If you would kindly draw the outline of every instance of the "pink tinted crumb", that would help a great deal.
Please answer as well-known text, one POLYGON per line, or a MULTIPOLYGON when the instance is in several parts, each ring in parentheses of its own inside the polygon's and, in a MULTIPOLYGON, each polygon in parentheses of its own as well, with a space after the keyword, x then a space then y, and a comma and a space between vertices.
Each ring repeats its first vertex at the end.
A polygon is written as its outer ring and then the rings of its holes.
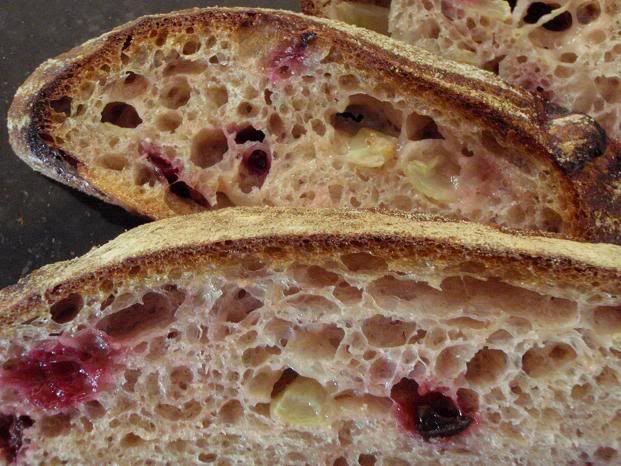
POLYGON ((109 383, 115 362, 122 352, 104 332, 89 329, 78 332, 74 337, 62 336, 40 342, 28 352, 20 357, 7 361, 0 373, 0 384, 13 388, 29 403, 41 409, 52 411, 64 410, 82 402, 90 400, 109 383))
POLYGON ((183 178, 184 167, 182 161, 175 157, 168 154, 159 146, 147 140, 143 140, 139 146, 139 151, 142 157, 152 166, 153 166, 158 177, 169 184, 171 192, 181 197, 192 200, 203 207, 210 207, 207 197, 208 193, 204 193, 189 180, 183 178))
POLYGON ((309 45, 316 39, 316 34, 312 32, 303 32, 299 38, 292 42, 279 47, 273 52, 269 60, 268 70, 272 84, 295 75, 299 75, 307 69, 308 49, 309 45))

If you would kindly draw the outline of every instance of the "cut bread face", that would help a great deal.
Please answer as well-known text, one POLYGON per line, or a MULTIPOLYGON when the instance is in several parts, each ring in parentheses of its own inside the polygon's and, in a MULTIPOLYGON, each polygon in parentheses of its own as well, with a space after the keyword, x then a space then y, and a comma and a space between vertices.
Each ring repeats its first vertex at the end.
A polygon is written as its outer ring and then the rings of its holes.
POLYGON ((602 196, 590 193, 594 189, 611 189, 608 198, 615 200, 611 173, 619 168, 610 161, 616 151, 597 124, 583 116, 568 114, 475 68, 449 63, 368 32, 290 13, 249 10, 207 9, 139 19, 41 66, 18 92, 10 114, 11 141, 17 153, 35 168, 55 178, 154 219, 227 206, 280 206, 385 208, 422 211, 462 219, 594 239, 618 240, 617 202, 603 204, 602 196))
POLYGON ((376 213, 293 210, 229 209, 157 222, 140 227, 79 259, 45 268, 0 293, 0 445, 6 462, 21 464, 327 464, 331 465, 502 464, 618 464, 621 445, 620 376, 621 301, 619 247, 510 235, 487 227, 376 213))
POLYGON ((388 31, 393 37, 460 62, 472 64, 494 72, 508 81, 537 93, 568 109, 593 115, 612 137, 621 138, 621 109, 619 69, 621 65, 621 3, 616 0, 561 0, 549 1, 527 0, 486 0, 474 2, 463 2, 444 0, 394 0, 370 5, 366 2, 334 0, 329 2, 307 1, 304 10, 309 13, 322 15, 382 32, 388 31))

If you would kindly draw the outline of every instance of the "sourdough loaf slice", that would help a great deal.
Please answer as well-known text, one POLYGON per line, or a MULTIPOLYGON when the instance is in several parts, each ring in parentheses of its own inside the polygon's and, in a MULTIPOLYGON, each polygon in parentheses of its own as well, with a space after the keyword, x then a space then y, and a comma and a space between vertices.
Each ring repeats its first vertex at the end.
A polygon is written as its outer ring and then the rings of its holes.
POLYGON ((0 442, 6 459, 21 464, 153 464, 413 465, 618 464, 621 445, 621 248, 531 236, 514 236, 486 226, 371 212, 243 208, 178 217, 141 226, 78 259, 45 267, 0 294, 0 442))
POLYGON ((41 66, 19 90, 10 111, 9 126, 12 145, 19 156, 47 175, 152 218, 234 205, 387 208, 414 210, 525 229, 535 229, 595 240, 620 241, 619 149, 589 117, 567 113, 476 68, 445 61, 365 30, 286 12, 240 9, 203 9, 142 18, 91 41, 41 66))
POLYGON ((556 103, 572 110, 592 114, 612 137, 621 138, 621 95, 619 74, 621 69, 621 2, 617 0, 558 0, 550 1, 528 0, 482 0, 470 1, 448 0, 391 0, 372 2, 361 0, 309 0, 302 2, 304 11, 363 26, 382 32, 389 31, 392 37, 455 60, 492 70, 508 81, 544 95, 556 103))

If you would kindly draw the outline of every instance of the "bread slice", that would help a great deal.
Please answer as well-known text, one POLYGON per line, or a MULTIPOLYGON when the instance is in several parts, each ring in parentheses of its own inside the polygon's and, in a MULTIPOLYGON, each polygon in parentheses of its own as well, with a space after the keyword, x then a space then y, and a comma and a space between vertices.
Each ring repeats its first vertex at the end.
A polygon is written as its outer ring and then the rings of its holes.
POLYGON ((620 150, 589 117, 569 114, 474 67, 452 63, 363 30, 287 12, 244 9, 202 9, 141 18, 43 64, 19 90, 9 113, 10 139, 16 153, 37 171, 148 217, 158 218, 233 205, 386 208, 413 210, 524 229, 536 229, 593 240, 620 241, 620 150))
POLYGON ((304 11, 352 23, 390 34, 395 38, 458 61, 472 64, 495 72, 508 81, 538 93, 568 109, 593 115, 612 137, 621 138, 621 97, 619 71, 621 67, 621 2, 617 0, 556 0, 552 3, 532 0, 482 0, 474 2, 464 2, 445 0, 399 0, 372 2, 356 0, 307 0, 302 2, 304 11))
POLYGON ((0 441, 6 456, 20 464, 230 464, 343 465, 618 464, 621 445, 621 248, 531 236, 516 236, 476 224, 442 222, 401 214, 328 210, 243 208, 179 217, 141 226, 78 259, 45 267, 0 293, 0 441))

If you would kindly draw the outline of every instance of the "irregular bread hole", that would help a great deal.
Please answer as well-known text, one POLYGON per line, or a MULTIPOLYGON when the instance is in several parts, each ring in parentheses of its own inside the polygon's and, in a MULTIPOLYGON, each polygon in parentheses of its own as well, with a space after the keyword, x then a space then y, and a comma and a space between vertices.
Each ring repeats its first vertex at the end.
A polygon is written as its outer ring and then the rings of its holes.
POLYGON ((390 103, 381 101, 375 98, 365 94, 356 94, 349 97, 349 103, 344 112, 334 114, 331 119, 331 124, 338 130, 353 135, 357 133, 360 128, 368 128, 396 137, 400 134, 402 117, 401 111, 394 108, 390 103))
POLYGON ((342 75, 338 79, 339 86, 345 90, 353 90, 359 87, 359 81, 358 77, 352 74, 342 75))
POLYGON ((219 129, 203 129, 196 134, 192 140, 191 159, 194 164, 202 168, 208 168, 215 165, 223 160, 224 155, 228 150, 228 146, 227 139, 223 131, 219 129))
POLYGON ((167 77, 180 74, 199 74, 203 72, 207 69, 207 64, 197 61, 186 60, 181 58, 177 59, 173 60, 167 64, 162 73, 164 77, 167 77))
POLYGON ((133 106, 123 102, 109 102, 104 108, 101 113, 101 123, 109 123, 122 128, 135 128, 141 124, 143 120, 142 120, 133 106))
POLYGON ((280 371, 275 371, 268 368, 263 368, 260 372, 256 373, 246 384, 246 391, 249 397, 261 402, 269 402, 274 387, 281 375, 280 371))
POLYGON ((339 275, 329 271, 319 266, 308 266, 297 264, 290 267, 289 271, 298 284, 307 286, 321 288, 336 285, 340 279, 339 275))
POLYGON ((182 121, 182 116, 178 113, 174 111, 169 111, 157 117, 156 124, 157 129, 164 132, 168 132, 173 133, 181 125, 182 121))
POLYGON ((611 103, 621 103, 621 80, 617 77, 611 77, 597 76, 595 79, 595 83, 601 96, 603 97, 606 102, 611 103))
POLYGON ((294 139, 298 139, 300 138, 307 133, 306 128, 302 125, 297 124, 293 126, 291 133, 294 139))
POLYGON ((598 19, 601 13, 599 2, 595 1, 589 1, 578 6, 576 10, 576 18, 579 23, 585 25, 590 23, 598 19))
POLYGON ((406 120, 406 134, 409 139, 415 141, 427 139, 444 139, 438 128, 438 127, 434 120, 430 117, 414 112, 408 116, 406 120))
POLYGON ((358 253, 353 253, 341 255, 340 258, 341 262, 346 266, 349 271, 356 272, 373 271, 375 272, 385 270, 389 267, 384 259, 367 252, 356 252, 358 253))
POLYGON ((277 139, 282 139, 285 135, 285 129, 284 124, 282 120, 278 114, 274 113, 270 117, 268 121, 268 129, 271 134, 277 139))
POLYGON ((242 355, 242 363, 248 367, 257 367, 261 365, 265 362, 269 360, 272 356, 281 354, 280 348, 273 346, 260 346, 258 347, 250 348, 244 351, 242 355))
POLYGON ((116 171, 121 171, 126 168, 128 164, 128 160, 125 156, 118 154, 106 154, 101 157, 100 162, 101 166, 108 169, 116 171))
POLYGON ((324 136, 326 133, 326 127, 324 123, 320 120, 318 119, 315 119, 311 120, 311 129, 319 136, 324 136))
POLYGON ((254 149, 244 155, 240 164, 238 175, 238 181, 241 191, 247 194, 251 192, 254 188, 260 189, 263 185, 271 167, 271 155, 263 149, 254 149))
POLYGON ((235 136, 235 140, 236 144, 243 144, 247 142, 263 142, 265 138, 265 134, 263 131, 255 129, 253 126, 249 125, 238 131, 235 136))
POLYGON ((340 457, 334 460, 333 465, 334 466, 349 466, 347 459, 341 456, 342 457, 340 457))
POLYGON ((144 295, 141 302, 115 312, 103 318, 97 323, 96 328, 103 331, 115 339, 124 340, 134 339, 145 333, 166 327, 174 321, 176 311, 186 297, 183 292, 174 290, 165 294, 154 292, 150 292, 144 295))
POLYGON ((369 294, 381 305, 387 304, 391 298, 406 301, 411 301, 416 298, 420 291, 425 291, 428 286, 409 280, 400 280, 392 276, 386 276, 373 281, 370 285, 368 289, 369 294))
MULTIPOLYGON (((551 13, 560 7, 558 4, 554 3, 549 4, 541 2, 535 2, 530 4, 523 19, 525 23, 531 24, 535 24, 543 17, 551 13)), ((558 32, 564 31, 570 28, 573 22, 571 13, 566 11, 551 19, 543 24, 543 28, 549 31, 558 32)))
POLYGON ((443 349, 437 357, 435 364, 436 373, 445 378, 455 377, 463 371, 464 367, 464 361, 465 357, 468 353, 468 348, 463 346, 454 346, 443 349))
POLYGON ((417 327, 415 323, 411 322, 405 322, 380 315, 377 315, 365 320, 362 325, 362 331, 370 345, 377 347, 394 347, 403 345, 407 342, 409 337, 416 331, 417 327))
POLYGON ((121 440, 120 444, 122 448, 133 448, 142 446, 145 442, 143 438, 134 433, 127 433, 121 440))
POLYGON ((560 370, 566 365, 575 359, 577 355, 574 349, 570 346, 564 343, 556 343, 554 344, 549 344, 542 348, 531 348, 522 356, 522 369, 530 376, 536 378, 542 377, 553 373, 560 370))
POLYGON ((218 457, 218 455, 213 453, 201 453, 198 455, 198 459, 200 462, 207 463, 212 463, 216 461, 218 457))
POLYGON ((106 414, 106 410, 104 406, 100 402, 96 400, 92 400, 85 403, 84 406, 86 412, 89 418, 94 419, 101 418, 106 414))
POLYGON ((182 49, 182 54, 185 55, 191 55, 199 51, 201 47, 201 44, 197 37, 192 37, 185 42, 182 49))
POLYGON ((158 181, 157 175, 155 173, 150 167, 143 164, 140 164, 135 167, 134 176, 134 183, 138 186, 143 186, 148 184, 150 187, 155 186, 158 181))
POLYGON ((464 414, 468 415, 472 415, 479 411, 479 397, 477 392, 473 390, 465 388, 460 388, 457 392, 457 402, 460 409, 464 414))
POLYGON ((38 424, 39 430, 42 436, 50 438, 61 436, 67 434, 71 427, 71 419, 69 415, 63 414, 57 414, 59 415, 47 416, 40 419, 37 424, 38 424))
POLYGON ((610 462, 614 459, 616 459, 618 454, 617 450, 611 447, 599 447, 595 452, 594 456, 601 461, 610 462))
POLYGON ((353 286, 346 282, 339 282, 332 292, 334 297, 343 303, 349 305, 357 303, 361 301, 363 293, 362 289, 353 286))
POLYGON ((263 306, 263 302, 254 297, 254 296, 244 289, 233 286, 224 287, 222 294, 213 305, 212 312, 217 316, 218 320, 227 322, 238 323, 245 319, 249 314, 263 306))
POLYGON ((65 117, 71 117, 71 110, 72 98, 68 96, 64 96, 58 99, 50 101, 49 105, 56 113, 65 115, 65 117))
POLYGON ((177 77, 164 86, 160 94, 160 102, 167 108, 175 110, 187 104, 191 96, 191 88, 186 78, 177 77))
POLYGON ((131 369, 127 369, 124 374, 125 379, 125 383, 123 384, 123 388, 128 392, 134 392, 136 384, 141 374, 141 370, 131 369))
POLYGON ((228 103, 228 92, 225 86, 212 86, 207 88, 206 93, 207 99, 214 103, 217 108, 221 107, 228 103))
POLYGON ((173 368, 170 372, 170 380, 171 386, 176 387, 184 391, 188 389, 194 378, 193 374, 191 369, 186 366, 178 366, 173 368))
POLYGON ((479 329, 486 328, 489 324, 485 322, 468 317, 457 317, 459 318, 450 319, 444 322, 449 325, 456 327, 460 329, 479 329))
POLYGON ((376 383, 383 384, 392 381, 396 371, 396 363, 388 359, 383 357, 378 357, 371 365, 368 374, 372 383, 376 383))
POLYGON ((375 466, 377 461, 376 457, 374 455, 370 454, 360 454, 358 458, 358 464, 361 466, 375 466))
POLYGON ((291 384, 298 376, 297 372, 290 368, 286 368, 280 375, 274 384, 271 391, 270 396, 272 400, 285 390, 285 388, 291 384))
POLYGON ((502 351, 495 349, 490 349, 486 347, 477 352, 471 360, 467 364, 467 368, 465 376, 468 381, 476 385, 491 385, 497 382, 499 378, 503 375, 507 367, 508 356, 502 351))
POLYGON ((577 55, 575 53, 571 52, 566 52, 561 54, 559 58, 561 62, 566 63, 575 63, 577 59, 577 55))
POLYGON ((122 82, 122 97, 126 99, 132 99, 137 97, 141 95, 148 89, 149 85, 149 81, 143 76, 139 74, 132 72, 128 72, 125 78, 122 82))
POLYGON ((344 336, 344 331, 335 325, 318 325, 316 326, 310 326, 302 330, 297 331, 287 345, 287 352, 291 354, 295 354, 297 358, 312 360, 323 359, 333 359, 344 336))
POLYGON ((62 324, 72 321, 75 318, 82 308, 84 304, 84 299, 79 293, 73 293, 72 294, 53 304, 50 309, 51 318, 54 322, 62 324))
POLYGON ((243 102, 238 105, 237 110, 238 115, 242 116, 243 117, 252 117, 257 115, 258 113, 258 109, 253 105, 249 102, 243 102))
POLYGON ((595 329, 599 332, 606 334, 616 334, 621 333, 621 306, 605 306, 596 308, 593 312, 593 318, 595 325, 595 329))

